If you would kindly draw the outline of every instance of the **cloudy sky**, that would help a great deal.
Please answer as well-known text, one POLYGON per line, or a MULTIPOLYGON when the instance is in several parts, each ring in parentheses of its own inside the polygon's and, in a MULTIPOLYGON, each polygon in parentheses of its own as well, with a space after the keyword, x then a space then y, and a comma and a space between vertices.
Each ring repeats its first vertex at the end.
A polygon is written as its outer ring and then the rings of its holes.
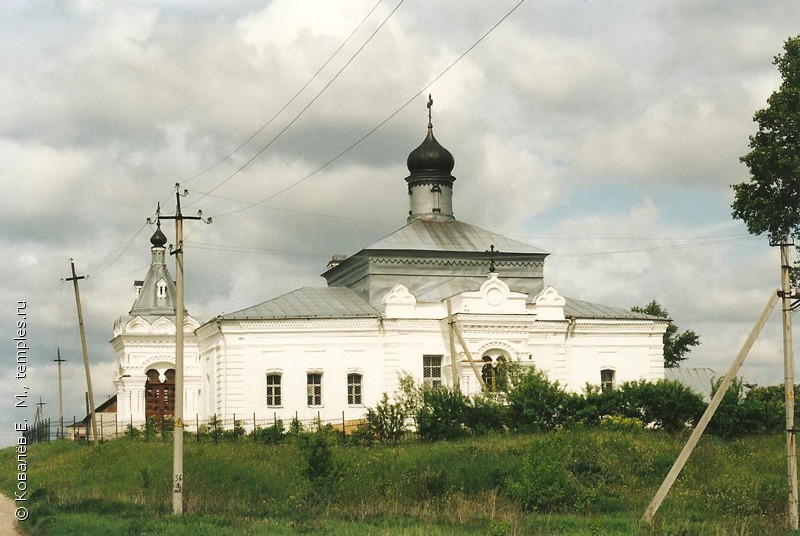
MULTIPOLYGON (((152 228, 145 223, 160 202, 172 214, 176 181, 190 192, 183 207, 214 217, 213 225, 187 224, 187 307, 199 321, 257 303, 305 285, 325 285, 320 275, 332 254, 351 254, 405 224, 407 207, 405 158, 425 138, 427 93, 433 93, 435 136, 456 157, 454 207, 457 218, 549 250, 545 279, 564 295, 624 308, 659 300, 682 329, 695 329, 702 341, 686 365, 726 370, 780 278, 777 252, 730 217, 731 184, 749 178, 740 160, 756 127, 751 118, 781 81, 771 59, 800 28, 796 2, 622 1, 464 1, 153 1, 123 2, 11 0, 1 10, 0 135, 2 323, 7 356, 0 396, 0 442, 13 437, 13 397, 24 384, 14 379, 14 326, 17 300, 27 302, 30 402, 43 398, 45 415, 57 417, 56 347, 64 356, 65 415, 82 417, 85 386, 72 287, 60 280, 69 275, 69 258, 90 278, 81 285, 96 402, 114 394, 111 326, 134 302, 133 282, 146 274, 152 228)), ((763 385, 782 381, 780 318, 776 313, 750 355, 743 374, 763 385)))

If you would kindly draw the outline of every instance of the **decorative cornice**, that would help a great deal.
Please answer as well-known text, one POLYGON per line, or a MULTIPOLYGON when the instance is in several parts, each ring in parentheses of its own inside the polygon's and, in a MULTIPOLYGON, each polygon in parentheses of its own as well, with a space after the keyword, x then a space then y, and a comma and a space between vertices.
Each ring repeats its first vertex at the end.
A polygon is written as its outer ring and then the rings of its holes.
POLYGON ((226 328, 230 328, 234 327, 241 331, 245 331, 262 328, 302 328, 306 330, 319 327, 341 328, 342 326, 359 328, 376 326, 380 324, 381 319, 374 317, 350 317, 346 318, 308 318, 286 319, 277 318, 275 319, 253 320, 221 320, 220 329, 224 332, 226 328))
MULTIPOLYGON (((450 266, 486 266, 486 259, 464 260, 427 258, 423 259, 417 258, 398 258, 376 257, 369 257, 369 262, 374 263, 397 264, 429 265, 450 266)), ((506 266, 537 267, 543 267, 545 262, 537 261, 496 261, 495 264, 498 267, 506 266)))

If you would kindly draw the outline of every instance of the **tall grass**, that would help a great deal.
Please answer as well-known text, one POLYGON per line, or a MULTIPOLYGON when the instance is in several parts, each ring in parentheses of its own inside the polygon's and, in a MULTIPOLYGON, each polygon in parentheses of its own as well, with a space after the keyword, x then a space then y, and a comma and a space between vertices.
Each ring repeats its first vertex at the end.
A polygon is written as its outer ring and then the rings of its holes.
MULTIPOLYGON (((784 525, 785 486, 782 437, 753 437, 732 441, 704 438, 659 512, 655 526, 643 525, 638 519, 678 453, 684 439, 658 431, 583 429, 527 435, 498 435, 447 442, 348 447, 329 443, 329 469, 319 479, 309 472, 310 450, 294 440, 278 446, 245 441, 237 443, 186 443, 185 466, 187 516, 172 517, 170 491, 172 448, 169 443, 122 439, 101 444, 97 448, 65 442, 33 445, 29 452, 31 518, 22 525, 29 534, 162 534, 291 534, 296 532, 338 534, 489 534, 497 536, 527 534, 782 534, 784 525)), ((0 487, 11 492, 16 480, 14 466, 0 467, 0 487)))

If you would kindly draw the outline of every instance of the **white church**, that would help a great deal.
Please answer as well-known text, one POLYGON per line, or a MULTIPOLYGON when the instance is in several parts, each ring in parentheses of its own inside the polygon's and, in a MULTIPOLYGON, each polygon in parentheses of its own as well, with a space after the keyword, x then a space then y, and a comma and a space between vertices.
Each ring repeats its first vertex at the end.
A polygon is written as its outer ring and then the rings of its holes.
MULTIPOLYGON (((385 393, 394 394, 402 374, 409 374, 422 384, 456 386, 469 395, 499 389, 497 371, 510 361, 542 370, 568 390, 581 391, 587 383, 610 388, 628 380, 657 380, 664 377, 662 337, 668 324, 664 319, 568 298, 543 282, 546 251, 455 219, 453 207, 454 157, 435 138, 430 120, 426 138, 408 155, 406 185, 410 208, 405 226, 348 257, 333 259, 323 274, 328 286, 301 288, 244 309, 201 321, 185 315, 185 377, 184 408, 187 424, 215 418, 230 422, 234 417, 244 422, 319 418, 324 421, 361 418, 385 393)), ((174 413, 175 337, 175 285, 165 263, 167 239, 158 227, 151 239, 152 263, 143 281, 135 282, 137 296, 128 315, 116 320, 111 343, 115 352, 115 380, 118 421, 138 423, 174 413)))

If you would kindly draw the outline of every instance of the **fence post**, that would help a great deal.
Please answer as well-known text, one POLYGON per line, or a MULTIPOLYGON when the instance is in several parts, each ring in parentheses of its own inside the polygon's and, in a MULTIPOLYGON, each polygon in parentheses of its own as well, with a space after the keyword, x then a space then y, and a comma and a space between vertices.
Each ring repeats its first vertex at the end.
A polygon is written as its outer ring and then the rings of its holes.
POLYGON ((234 443, 236 443, 238 434, 237 429, 236 422, 236 415, 234 411, 233 416, 233 437, 234 443))
POLYGON ((199 424, 199 413, 196 413, 196 440, 199 444, 200 441, 199 424))
POLYGON ((214 432, 213 436, 215 445, 217 442, 218 444, 218 420, 216 415, 215 413, 213 422, 214 428, 214 432))
POLYGON ((253 433, 252 435, 255 443, 257 440, 257 433, 256 435, 257 427, 256 414, 254 411, 253 416, 253 422, 254 426, 253 429, 253 433))
POLYGON ((131 412, 130 419, 130 434, 132 440, 134 437, 134 431, 132 414, 131 412))
POLYGON ((277 427, 277 414, 275 411, 273 414, 274 422, 274 426, 277 427))
POLYGON ((100 441, 102 442, 104 438, 104 434, 103 432, 104 428, 103 421, 103 415, 104 414, 100 413, 100 441))

